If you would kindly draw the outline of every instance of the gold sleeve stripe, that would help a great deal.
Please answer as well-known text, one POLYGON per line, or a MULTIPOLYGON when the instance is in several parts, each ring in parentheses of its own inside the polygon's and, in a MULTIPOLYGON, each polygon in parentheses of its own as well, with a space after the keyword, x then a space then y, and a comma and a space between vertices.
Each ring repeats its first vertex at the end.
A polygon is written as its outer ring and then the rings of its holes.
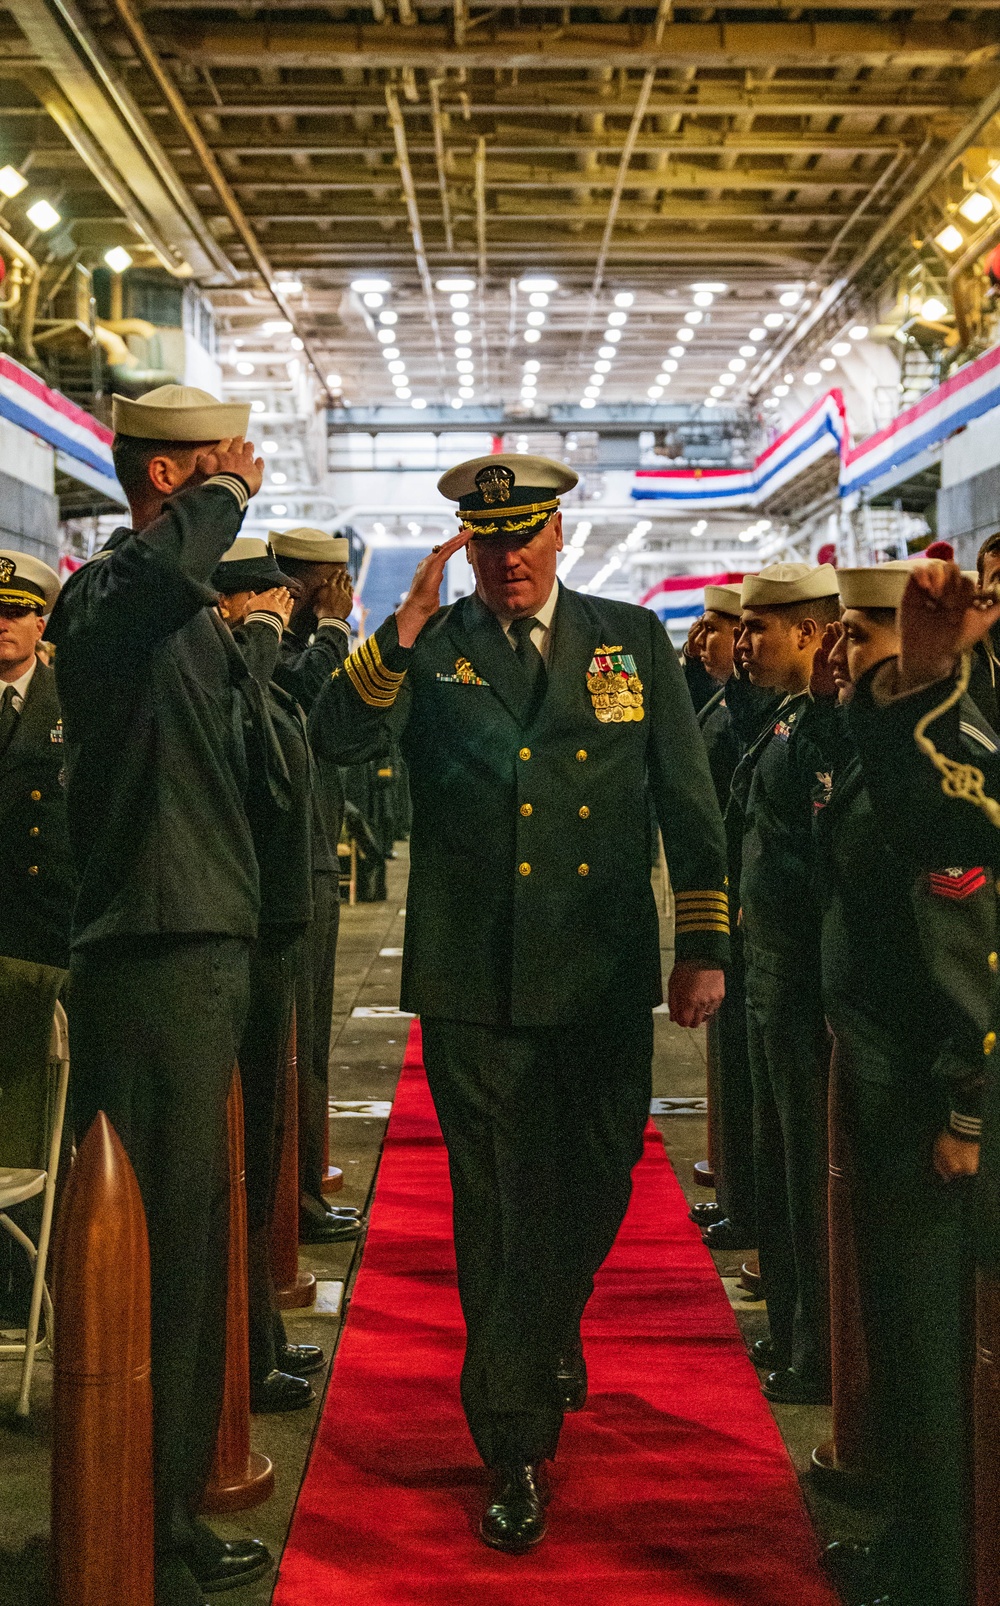
POLYGON ((375 638, 370 638, 350 654, 345 662, 344 667, 358 694, 367 705, 385 709, 392 707, 406 672, 395 672, 387 669, 383 664, 375 638))
POLYGON ((728 907, 728 898, 726 894, 720 894, 705 892, 692 894, 676 894, 676 901, 680 907, 703 906, 715 905, 721 907, 728 907))
POLYGON ((682 902, 690 900, 696 900, 708 899, 726 902, 727 896, 726 891, 714 889, 706 889, 702 890, 678 890, 675 895, 678 902, 682 902))
POLYGON ((675 935, 685 935, 699 933, 715 933, 729 935, 730 931, 729 921, 719 920, 710 921, 704 920, 692 920, 678 921, 675 926, 675 935))
POLYGON ((722 917, 728 915, 728 910, 723 904, 705 903, 678 905, 677 910, 677 918, 691 916, 715 916, 722 917))

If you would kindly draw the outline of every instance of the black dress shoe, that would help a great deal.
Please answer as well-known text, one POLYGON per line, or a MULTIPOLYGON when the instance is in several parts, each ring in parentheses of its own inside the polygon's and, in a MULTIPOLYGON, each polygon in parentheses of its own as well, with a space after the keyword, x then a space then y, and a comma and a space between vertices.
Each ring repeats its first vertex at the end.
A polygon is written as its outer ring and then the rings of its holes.
POLYGON ((330 1216, 342 1219, 357 1219, 362 1212, 356 1207, 342 1206, 332 1206, 325 1200, 304 1193, 300 1198, 300 1217, 322 1222, 330 1216))
POLYGON ((791 1367, 769 1373, 761 1388, 766 1398, 774 1403, 808 1405, 829 1405, 831 1401, 830 1384, 825 1381, 800 1377, 791 1367))
POLYGON ((275 1369, 259 1380, 251 1380, 250 1393, 250 1409, 253 1414, 269 1414, 293 1411, 307 1406, 315 1400, 315 1393, 310 1383, 304 1378, 275 1369))
POLYGON ((585 1406, 588 1394, 588 1379, 586 1365, 581 1348, 578 1353, 560 1358, 556 1374, 556 1380, 564 1410, 569 1413, 579 1412, 585 1406))
POLYGON ((702 1234, 703 1242, 712 1251, 746 1250, 755 1247, 750 1241, 750 1235, 734 1225, 728 1218, 723 1218, 707 1228, 702 1234))
POLYGON ((325 1363, 324 1353, 320 1347, 306 1344, 302 1345, 286 1344, 277 1351, 276 1357, 278 1369, 282 1372, 302 1376, 322 1369, 325 1363))
POLYGON ((546 1535, 547 1525, 544 1510, 544 1497, 540 1483, 540 1465, 532 1463, 508 1464, 497 1469, 494 1496, 482 1520, 481 1537, 489 1547, 511 1554, 523 1554, 538 1545, 546 1535))
POLYGON ((715 1202, 704 1202, 694 1204, 689 1212, 689 1219, 703 1230, 718 1221, 725 1219, 722 1206, 715 1202))
POLYGON ((344 1242, 356 1239, 360 1235, 361 1223, 357 1218, 341 1219, 329 1215, 325 1221, 320 1221, 311 1216, 302 1215, 300 1219, 299 1230, 299 1243, 310 1244, 344 1242))
POLYGON ((782 1358, 775 1349, 774 1342, 771 1337, 765 1337, 755 1341, 751 1348, 751 1357, 755 1365, 768 1368, 769 1370, 781 1372, 787 1369, 787 1360, 782 1358))
POLYGON ((220 1552, 212 1558, 204 1558, 196 1554, 189 1559, 188 1564, 200 1588, 207 1594, 221 1592, 246 1585, 264 1574, 272 1565, 272 1556, 261 1540, 252 1539, 241 1541, 219 1541, 220 1552))

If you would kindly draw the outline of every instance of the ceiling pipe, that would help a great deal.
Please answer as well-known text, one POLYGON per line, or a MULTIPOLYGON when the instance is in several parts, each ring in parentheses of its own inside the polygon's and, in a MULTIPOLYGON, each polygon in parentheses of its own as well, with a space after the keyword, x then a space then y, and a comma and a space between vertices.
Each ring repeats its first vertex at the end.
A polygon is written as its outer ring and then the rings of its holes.
POLYGON ((439 191, 441 196, 442 216, 445 236, 446 250, 450 255, 454 250, 454 240, 447 181, 445 148, 440 99, 440 86, 443 80, 438 77, 431 77, 429 85, 432 113, 432 124, 439 191))
MULTIPOLYGON (((388 113, 394 136, 402 186, 407 210, 414 253, 426 301, 439 364, 443 376, 443 355, 440 331, 434 299, 433 285, 426 253, 414 181, 408 151, 405 127, 397 95, 393 87, 387 84, 384 89, 388 113)), ((116 5, 124 0, 115 0, 116 5)))
POLYGON ((273 283, 272 269, 230 185, 202 133, 201 129, 157 55, 143 25, 133 9, 130 0, 112 0, 113 5, 137 53, 152 77, 215 189, 228 216, 272 298, 303 344, 303 350, 330 405, 334 399, 327 387, 323 368, 294 310, 273 283))

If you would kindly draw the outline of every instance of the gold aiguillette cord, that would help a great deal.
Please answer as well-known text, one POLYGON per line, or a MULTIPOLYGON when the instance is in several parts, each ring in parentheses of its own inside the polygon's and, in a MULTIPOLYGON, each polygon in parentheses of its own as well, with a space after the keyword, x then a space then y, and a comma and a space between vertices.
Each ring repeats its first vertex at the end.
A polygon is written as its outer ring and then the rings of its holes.
POLYGON ((914 739, 918 748, 931 762, 941 777, 941 787, 946 796, 969 803, 983 811, 992 825, 1000 829, 1000 803, 986 794, 983 771, 971 764, 958 762, 947 757, 938 751, 926 733, 928 727, 957 704, 968 688, 972 659, 971 653, 964 653, 961 659, 958 676, 955 685, 944 700, 920 719, 914 729, 914 739))

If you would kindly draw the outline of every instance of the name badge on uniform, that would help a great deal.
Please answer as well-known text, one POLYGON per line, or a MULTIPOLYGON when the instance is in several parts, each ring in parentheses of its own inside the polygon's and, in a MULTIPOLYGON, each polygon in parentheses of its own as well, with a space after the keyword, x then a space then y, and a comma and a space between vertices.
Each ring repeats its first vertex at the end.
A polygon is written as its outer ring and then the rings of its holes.
POLYGON ((56 726, 50 730, 50 742, 53 744, 63 744, 63 724, 60 718, 56 726))
POLYGON ((596 650, 587 674, 587 685, 597 718, 603 723, 638 722, 644 718, 643 687, 633 656, 623 652, 620 645, 601 645, 596 650))
POLYGON ((459 657, 456 661, 454 674, 436 673, 436 681, 444 683, 480 686, 485 686, 489 684, 477 674, 469 660, 464 657, 459 657))

